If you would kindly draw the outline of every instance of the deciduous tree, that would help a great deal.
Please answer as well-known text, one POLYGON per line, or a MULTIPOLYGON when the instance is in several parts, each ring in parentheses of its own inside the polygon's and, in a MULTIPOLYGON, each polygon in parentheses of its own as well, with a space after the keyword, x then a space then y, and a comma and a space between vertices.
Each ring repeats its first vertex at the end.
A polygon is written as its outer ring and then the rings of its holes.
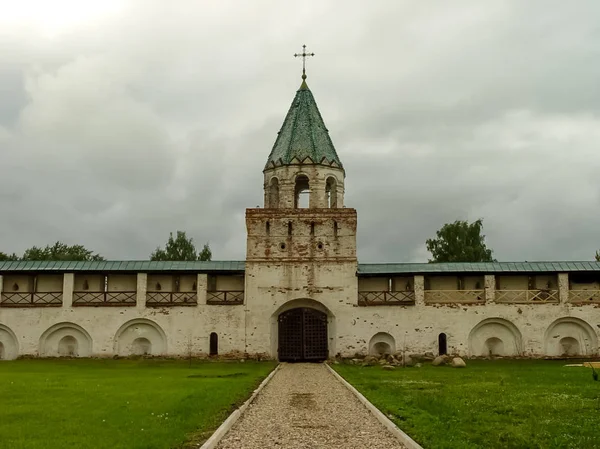
POLYGON ((19 258, 15 253, 11 254, 10 255, 2 252, 0 252, 0 261, 14 261, 19 260, 19 258))
POLYGON ((26 250, 21 259, 21 260, 52 261, 100 261, 105 259, 98 254, 95 254, 90 250, 81 245, 74 245, 70 246, 61 242, 57 242, 54 244, 42 248, 34 246, 26 250))
POLYGON ((150 260, 157 261, 180 261, 211 260, 212 254, 208 244, 205 244, 201 252, 198 255, 192 238, 187 237, 185 231, 176 231, 176 237, 174 237, 172 232, 163 250, 159 246, 150 256, 150 260))
POLYGON ((495 261, 492 257, 492 250, 487 248, 485 242, 485 236, 481 234, 483 226, 483 220, 479 219, 472 223, 458 220, 453 223, 447 223, 441 229, 436 232, 436 238, 426 240, 427 250, 433 255, 429 262, 490 262, 495 261))

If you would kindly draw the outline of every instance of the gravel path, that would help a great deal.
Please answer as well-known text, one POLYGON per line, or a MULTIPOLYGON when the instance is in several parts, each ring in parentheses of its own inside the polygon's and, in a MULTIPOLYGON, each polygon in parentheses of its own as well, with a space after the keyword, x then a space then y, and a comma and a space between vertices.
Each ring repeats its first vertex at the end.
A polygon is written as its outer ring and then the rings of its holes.
POLYGON ((351 392, 330 373, 323 364, 284 364, 218 445, 216 449, 253 449, 272 448, 289 449, 300 448, 305 449, 324 448, 365 449, 399 449, 404 447, 356 398, 351 392))

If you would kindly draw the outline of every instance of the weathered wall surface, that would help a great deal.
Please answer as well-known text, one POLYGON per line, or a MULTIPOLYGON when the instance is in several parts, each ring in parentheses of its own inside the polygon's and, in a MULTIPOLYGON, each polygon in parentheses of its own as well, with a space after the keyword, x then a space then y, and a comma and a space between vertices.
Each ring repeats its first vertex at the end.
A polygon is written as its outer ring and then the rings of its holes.
MULTIPOLYGON (((327 313, 329 317, 329 341, 330 355, 340 354, 349 357, 357 353, 366 354, 378 343, 377 335, 388 334, 394 341, 381 340, 398 350, 405 348, 412 352, 438 352, 438 334, 446 333, 449 351, 466 356, 501 355, 545 356, 598 354, 598 331, 600 327, 600 307, 596 304, 575 305, 567 303, 549 304, 496 304, 489 302, 480 305, 438 304, 425 304, 417 288, 417 304, 408 306, 379 306, 361 307, 357 305, 358 285, 355 264, 351 262, 327 263, 317 268, 291 263, 250 263, 246 276, 245 305, 206 305, 205 300, 206 275, 200 275, 199 305, 195 306, 146 308, 141 305, 129 307, 38 307, 0 308, 0 355, 7 360, 19 355, 66 356, 106 356, 142 353, 184 356, 191 350, 192 354, 208 353, 210 332, 219 334, 219 353, 261 353, 277 357, 277 315, 292 307, 314 307, 327 313)), ((361 281, 361 288, 383 288, 383 280, 361 281)))
MULTIPOLYGON (((209 334, 215 331, 219 337, 219 354, 243 350, 244 346, 244 305, 223 306, 206 304, 206 275, 197 275, 199 305, 180 307, 146 307, 143 300, 130 307, 100 306, 71 306, 68 296, 61 307, 0 307, 0 342, 3 346, 2 359, 11 359, 19 355, 46 356, 90 356, 109 357, 117 354, 122 355, 143 354, 145 349, 150 355, 167 355, 180 356, 205 354, 209 353, 209 334)), ((136 276, 132 275, 115 277, 114 290, 126 288, 135 290, 141 285, 146 286, 147 275, 142 273, 136 276)), ((65 275, 67 290, 73 292, 73 275, 65 275)))

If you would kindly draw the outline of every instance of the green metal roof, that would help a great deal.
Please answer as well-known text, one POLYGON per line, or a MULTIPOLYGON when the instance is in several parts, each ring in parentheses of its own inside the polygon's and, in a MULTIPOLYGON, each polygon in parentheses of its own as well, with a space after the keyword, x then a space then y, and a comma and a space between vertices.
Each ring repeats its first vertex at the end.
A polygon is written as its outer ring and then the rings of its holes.
MULTIPOLYGON (((78 272, 158 272, 162 271, 181 272, 212 272, 243 273, 245 269, 245 261, 239 261, 125 261, 0 261, 0 273, 7 272, 78 272)), ((441 274, 464 273, 523 273, 546 272, 600 272, 600 262, 583 261, 579 262, 506 262, 484 263, 402 263, 358 264, 358 276, 376 276, 400 274, 441 274)))
POLYGON ((330 165, 342 167, 342 164, 337 154, 314 98, 304 80, 297 92, 283 123, 268 159, 265 169, 272 167, 294 163, 313 163, 330 165))
POLYGON ((377 264, 359 264, 358 275, 369 276, 396 274, 417 274, 421 273, 425 274, 464 273, 521 273, 544 272, 563 272, 600 271, 600 262, 583 261, 579 262, 574 261, 572 262, 504 262, 482 263, 399 263, 377 264))
POLYGON ((91 272, 95 271, 102 272, 106 271, 137 272, 146 272, 165 271, 180 272, 184 271, 203 272, 236 272, 243 273, 245 264, 243 261, 4 261, 0 263, 0 272, 17 271, 38 271, 71 272, 82 271, 91 272))

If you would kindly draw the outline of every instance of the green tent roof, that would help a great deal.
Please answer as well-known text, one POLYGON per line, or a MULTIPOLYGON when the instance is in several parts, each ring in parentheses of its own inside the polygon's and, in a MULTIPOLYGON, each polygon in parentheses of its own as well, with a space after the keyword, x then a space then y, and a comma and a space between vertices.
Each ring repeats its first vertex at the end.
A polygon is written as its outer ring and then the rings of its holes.
POLYGON ((272 167, 294 163, 315 163, 343 167, 337 154, 314 98, 305 81, 304 80, 297 92, 283 123, 267 162, 265 169, 272 167))

